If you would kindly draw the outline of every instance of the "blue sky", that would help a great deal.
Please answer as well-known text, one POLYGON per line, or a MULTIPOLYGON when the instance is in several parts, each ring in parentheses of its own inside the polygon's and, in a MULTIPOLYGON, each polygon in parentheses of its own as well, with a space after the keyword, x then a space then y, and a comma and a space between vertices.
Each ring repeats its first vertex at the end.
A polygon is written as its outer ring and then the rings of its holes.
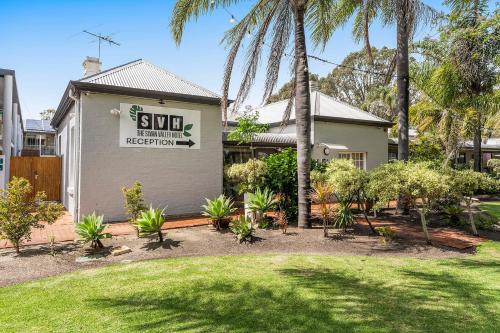
MULTIPOLYGON (((223 67, 226 59, 226 51, 220 42, 224 32, 231 27, 230 18, 224 10, 218 10, 213 15, 204 17, 188 24, 182 43, 178 48, 172 40, 168 26, 175 0, 114 1, 108 0, 65 1, 55 0, 36 1, 2 0, 0 6, 2 17, 0 21, 0 68, 15 69, 24 118, 38 118, 40 110, 57 107, 68 81, 81 78, 83 72, 82 65, 85 56, 97 56, 97 44, 88 36, 80 32, 85 29, 111 35, 121 46, 104 46, 100 52, 104 70, 139 58, 147 60, 215 92, 220 93, 223 67)), ((352 40, 349 24, 343 30, 337 30, 324 50, 309 48, 309 52, 338 63, 350 52, 362 48, 352 40)), ((372 44, 378 47, 395 45, 394 28, 384 28, 374 25, 371 36, 372 44)), ((258 75, 256 83, 246 104, 258 105, 261 101, 262 75, 258 75)), ((230 92, 231 98, 236 94, 244 63, 240 61, 236 65, 230 92)), ((310 72, 324 75, 331 71, 333 66, 310 60, 310 72)), ((236 18, 242 17, 253 1, 229 8, 236 18)), ((288 66, 284 66, 280 78, 280 85, 289 79, 288 66)), ((443 9, 440 1, 430 0, 426 2, 436 8, 443 9)), ((429 28, 417 32, 417 39, 429 34, 429 28)))

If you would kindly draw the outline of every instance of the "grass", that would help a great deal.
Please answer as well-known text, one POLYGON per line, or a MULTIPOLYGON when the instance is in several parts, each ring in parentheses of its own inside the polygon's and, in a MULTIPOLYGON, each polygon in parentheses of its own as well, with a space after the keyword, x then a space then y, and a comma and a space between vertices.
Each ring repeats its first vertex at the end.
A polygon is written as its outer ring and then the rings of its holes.
POLYGON ((489 213, 491 215, 495 217, 499 220, 500 220, 500 202, 498 201, 495 201, 491 202, 483 202, 480 204, 480 208, 485 211, 489 213))
POLYGON ((0 288, 0 332, 283 332, 497 332, 500 325, 500 243, 488 242, 481 246, 478 255, 463 258, 445 259, 414 259, 398 257, 275 255, 179 258, 140 262, 81 271, 56 277, 0 288))

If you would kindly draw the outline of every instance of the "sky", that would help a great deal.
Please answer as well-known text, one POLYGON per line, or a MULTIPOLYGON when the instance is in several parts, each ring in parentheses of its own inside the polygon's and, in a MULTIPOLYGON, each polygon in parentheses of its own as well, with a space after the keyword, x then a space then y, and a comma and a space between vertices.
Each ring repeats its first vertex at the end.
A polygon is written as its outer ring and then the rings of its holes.
MULTIPOLYGON (((179 76, 217 93, 221 94, 222 76, 227 51, 220 42, 224 32, 232 26, 229 14, 221 9, 210 15, 188 23, 180 46, 175 45, 168 28, 175 0, 144 0, 140 1, 88 0, 46 0, 42 1, 28 0, 0 0, 0 68, 15 69, 23 118, 38 118, 41 111, 50 108, 56 108, 69 81, 80 79, 83 75, 82 63, 86 56, 97 56, 98 46, 94 39, 81 32, 85 30, 111 36, 120 46, 103 45, 101 49, 102 70, 141 58, 168 70, 179 76)), ((362 45, 356 44, 352 39, 350 22, 344 28, 336 31, 325 48, 314 49, 309 42, 308 52, 339 64, 348 53, 361 49, 362 45)), ((371 34, 372 46, 395 47, 395 32, 393 27, 384 27, 374 23, 371 34)), ((249 97, 245 103, 256 106, 262 101, 264 61, 249 97)), ((230 98, 236 96, 245 62, 240 57, 236 63, 230 91, 230 98)), ((335 67, 309 59, 310 72, 324 76, 335 67)), ((253 1, 242 1, 242 3, 228 8, 236 19, 243 17, 253 1)), ((281 70, 278 88, 290 79, 289 68, 286 64, 281 70)), ((431 28, 423 28, 416 33, 417 40, 435 32, 431 28)), ((429 0, 425 3, 441 10, 445 9, 439 0, 429 0)))

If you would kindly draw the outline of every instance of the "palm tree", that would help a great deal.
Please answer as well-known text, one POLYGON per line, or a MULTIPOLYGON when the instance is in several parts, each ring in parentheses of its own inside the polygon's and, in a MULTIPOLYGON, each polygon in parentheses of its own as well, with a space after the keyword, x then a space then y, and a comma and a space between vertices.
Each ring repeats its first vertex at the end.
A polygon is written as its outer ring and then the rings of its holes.
MULTIPOLYGON (((396 81, 397 88, 396 103, 398 118, 398 159, 407 160, 409 153, 409 121, 408 117, 409 103, 409 46, 414 32, 419 24, 424 24, 438 17, 437 12, 419 0, 340 0, 331 16, 335 19, 332 27, 336 28, 345 24, 354 15, 353 35, 357 41, 363 40, 368 57, 371 58, 371 48, 369 34, 369 28, 372 22, 377 19, 384 25, 396 25, 397 45, 394 62, 397 76, 396 81)), ((387 74, 387 78, 393 77, 393 67, 391 66, 387 74)), ((389 78, 385 82, 390 83, 389 78)))
MULTIPOLYGON (((224 36, 223 42, 230 48, 223 77, 223 93, 221 104, 225 120, 227 119, 228 93, 235 60, 246 36, 252 37, 246 55, 246 62, 243 78, 235 100, 234 110, 245 100, 254 81, 262 52, 266 45, 270 48, 269 52, 263 98, 264 104, 270 96, 277 83, 280 66, 283 58, 288 58, 293 69, 294 85, 289 97, 289 102, 284 115, 284 124, 289 119, 294 99, 297 131, 298 199, 298 227, 309 226, 310 205, 309 192, 310 185, 311 131, 309 76, 306 42, 305 25, 311 30, 312 43, 325 45, 332 32, 332 26, 329 21, 334 2, 327 0, 257 0, 247 14, 224 36), (293 33, 292 57, 285 52, 293 33), (266 43, 266 35, 270 35, 270 45, 266 43)), ((212 12, 216 9, 225 7, 239 2, 239 0, 177 0, 170 23, 172 35, 178 45, 181 41, 185 24, 190 20, 212 12)))

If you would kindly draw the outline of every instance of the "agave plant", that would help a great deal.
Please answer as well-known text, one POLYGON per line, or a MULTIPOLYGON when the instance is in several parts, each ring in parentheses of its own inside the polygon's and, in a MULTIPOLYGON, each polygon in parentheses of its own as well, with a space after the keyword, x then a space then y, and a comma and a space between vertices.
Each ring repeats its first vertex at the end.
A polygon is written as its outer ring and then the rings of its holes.
POLYGON ((202 206, 204 210, 202 213, 203 215, 208 217, 217 230, 220 230, 221 227, 228 227, 230 215, 235 211, 231 198, 221 195, 214 200, 206 199, 207 204, 202 206))
POLYGON ((78 235, 82 241, 87 242, 91 242, 91 248, 103 248, 103 243, 102 245, 101 239, 110 238, 113 236, 109 233, 105 233, 103 232, 106 226, 103 222, 103 215, 97 216, 94 211, 92 214, 84 216, 81 222, 76 225, 75 230, 78 235))
POLYGON ((266 218, 266 213, 276 207, 277 202, 275 196, 273 192, 266 187, 262 192, 259 187, 254 193, 249 193, 249 197, 248 206, 249 210, 259 217, 258 220, 266 218))
POLYGON ((253 238, 254 230, 255 232, 256 227, 248 217, 241 215, 239 218, 233 221, 231 226, 231 230, 236 236, 239 242, 247 241, 252 242, 253 238))
POLYGON ((163 242, 162 227, 166 221, 164 215, 164 209, 160 210, 159 208, 154 209, 151 205, 149 210, 142 212, 140 217, 136 220, 136 225, 139 231, 139 235, 140 234, 158 233, 159 242, 163 242))
POLYGON ((334 226, 338 228, 342 228, 345 230, 344 231, 352 224, 354 220, 354 216, 352 211, 350 207, 350 201, 346 200, 341 200, 339 203, 339 207, 336 212, 334 220, 334 226))

